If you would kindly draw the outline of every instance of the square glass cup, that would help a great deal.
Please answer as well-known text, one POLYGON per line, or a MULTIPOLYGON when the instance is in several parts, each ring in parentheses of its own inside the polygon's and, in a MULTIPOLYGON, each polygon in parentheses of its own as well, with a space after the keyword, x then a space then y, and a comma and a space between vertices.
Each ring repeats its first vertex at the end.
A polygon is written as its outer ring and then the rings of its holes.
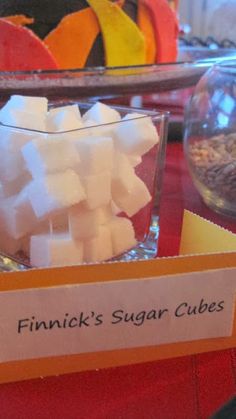
MULTIPOLYGON (((92 124, 92 126, 65 131, 46 132, 0 124, 0 224, 1 228, 0 241, 0 254, 12 259, 22 266, 31 267, 65 266, 88 263, 150 259, 156 257, 158 252, 159 222, 159 210, 166 150, 168 123, 168 113, 163 113, 127 107, 110 106, 120 114, 122 120, 104 124, 92 124), (91 215, 98 208, 88 205, 88 191, 85 187, 87 176, 93 176, 90 194, 99 195, 98 190, 102 185, 95 187, 100 172, 95 172, 89 173, 89 164, 85 161, 87 154, 80 155, 80 162, 77 166, 61 156, 58 163, 54 156, 50 165, 50 155, 47 162, 26 159, 22 149, 36 138, 40 142, 50 140, 76 144, 89 137, 110 137, 114 146, 113 160, 110 171, 106 171, 111 182, 109 202, 105 201, 99 208, 109 208, 109 217, 101 221, 97 213, 90 223, 95 222, 96 231, 93 236, 86 236, 74 235, 69 220, 69 214, 77 208, 87 215, 86 210, 91 215), (141 157, 135 154, 124 144, 132 142, 132 124, 143 123, 144 142, 150 141, 145 130, 145 123, 154 125, 160 140, 152 146, 144 146, 141 157), (80 202, 69 192, 71 184, 62 184, 59 192, 57 186, 49 186, 45 180, 52 175, 54 180, 69 169, 75 172, 85 190, 85 196, 80 202), (130 220, 127 226, 111 229, 111 221, 117 221, 117 217, 130 220), (101 230, 97 229, 96 222, 105 225, 106 233, 102 240, 97 240, 101 230), (44 235, 44 242, 37 241, 32 246, 32 237, 44 235), (120 144, 117 135, 118 130, 128 137, 120 144), (32 254, 37 246, 40 254, 36 263, 32 254), (130 187, 134 179, 138 180, 141 189, 130 187), (125 164, 117 164, 119 152, 125 160, 125 164), (144 195, 149 193, 149 199, 140 199, 144 190, 144 195), (110 245, 112 252, 100 251, 110 245), (129 215, 129 206, 138 210, 129 215), (130 239, 132 225, 135 243, 130 239), (36 193, 39 181, 42 193, 36 193), (85 248, 88 254, 92 255, 90 261, 85 254, 85 248), (126 114, 131 114, 128 119, 122 119, 126 114), (42 211, 36 206, 46 207, 42 211), (114 238, 114 230, 118 236, 114 238), (106 238, 108 230, 109 240, 106 238), (78 250, 78 259, 75 255, 78 250), (146 153, 145 147, 149 148, 146 153)), ((77 103, 82 116, 94 103, 77 103)), ((136 137, 138 133, 137 126, 133 125, 136 137)))

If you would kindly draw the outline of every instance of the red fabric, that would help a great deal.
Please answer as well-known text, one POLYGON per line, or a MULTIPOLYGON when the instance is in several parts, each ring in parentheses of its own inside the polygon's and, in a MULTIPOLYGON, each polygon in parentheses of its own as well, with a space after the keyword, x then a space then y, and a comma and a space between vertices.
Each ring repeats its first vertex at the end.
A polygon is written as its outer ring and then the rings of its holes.
MULTIPOLYGON (((0 385, 0 419, 51 419, 55 418, 78 419, 200 419, 206 419, 230 398, 234 396, 236 387, 236 350, 229 350, 143 364, 104 370, 71 374, 59 377, 53 377, 22 382, 0 385)), ((174 255, 178 251, 180 228, 183 208, 189 209, 219 224, 236 232, 236 224, 213 213, 202 202, 193 186, 187 171, 183 156, 181 144, 169 144, 167 152, 167 165, 163 191, 161 211, 161 230, 159 254, 163 256, 174 255)))

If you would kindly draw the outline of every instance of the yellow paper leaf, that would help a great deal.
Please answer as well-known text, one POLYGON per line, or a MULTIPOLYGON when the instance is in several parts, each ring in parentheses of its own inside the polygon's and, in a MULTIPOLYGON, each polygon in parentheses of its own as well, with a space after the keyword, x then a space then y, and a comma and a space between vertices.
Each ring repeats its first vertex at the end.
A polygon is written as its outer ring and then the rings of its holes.
POLYGON ((100 24, 103 37, 106 60, 106 65, 110 67, 117 66, 123 66, 140 65, 145 64, 145 57, 146 53, 145 44, 145 40, 143 35, 137 26, 121 9, 118 5, 107 0, 88 0, 87 2, 92 8, 96 14, 100 24))

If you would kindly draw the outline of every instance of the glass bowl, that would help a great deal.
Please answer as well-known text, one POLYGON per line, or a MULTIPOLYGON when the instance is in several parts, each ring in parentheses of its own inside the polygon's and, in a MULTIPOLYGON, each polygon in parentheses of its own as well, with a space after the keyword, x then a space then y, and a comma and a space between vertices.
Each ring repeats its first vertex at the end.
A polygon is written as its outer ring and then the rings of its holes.
POLYGON ((196 87, 185 114, 184 129, 184 148, 190 171, 193 181, 204 201, 211 209, 221 214, 232 217, 236 217, 236 60, 226 60, 214 65, 200 80, 196 87))
MULTIPOLYGON (((0 124, 0 147, 2 158, 0 162, 0 222, 1 226, 0 245, 0 253, 30 267, 65 266, 86 263, 99 263, 108 261, 144 259, 155 258, 158 250, 159 224, 159 208, 165 156, 168 120, 168 114, 126 107, 111 107, 119 113, 122 119, 128 113, 130 118, 106 124, 93 124, 83 128, 60 132, 54 131, 46 132, 0 124), (127 133, 132 137, 137 122, 146 133, 145 123, 152 126, 150 133, 158 132, 159 142, 142 151, 142 157, 129 154, 130 150, 119 151, 115 145, 112 154, 109 148, 96 148, 96 138, 109 138, 116 144, 118 136, 127 133), (44 161, 40 163, 33 147, 44 144, 48 141, 56 145, 54 156, 49 149, 44 161), (79 152, 79 163, 72 155, 69 160, 65 146, 76 144, 79 152), (82 198, 77 190, 78 177, 83 190, 82 198)), ((82 115, 92 107, 92 103, 76 103, 82 115)), ((49 108, 55 108, 53 102, 49 108)), ((63 100, 63 110, 66 104, 63 100)))

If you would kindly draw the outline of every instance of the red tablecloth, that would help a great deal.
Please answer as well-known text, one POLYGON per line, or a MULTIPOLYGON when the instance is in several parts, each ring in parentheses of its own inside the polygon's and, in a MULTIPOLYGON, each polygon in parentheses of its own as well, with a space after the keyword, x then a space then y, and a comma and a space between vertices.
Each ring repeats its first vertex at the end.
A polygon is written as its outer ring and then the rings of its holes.
MULTIPOLYGON (((78 419, 202 419, 207 418, 236 393, 236 350, 227 350, 216 352, 119 368, 71 374, 68 375, 0 385, 0 419, 52 419, 57 418, 78 419)), ((182 151, 182 144, 168 144, 167 157, 167 163, 161 209, 161 231, 159 252, 161 256, 175 255, 178 249, 181 221, 183 208, 189 209, 227 228, 236 233, 236 223, 215 214, 205 207, 193 186, 187 171, 182 151)))

